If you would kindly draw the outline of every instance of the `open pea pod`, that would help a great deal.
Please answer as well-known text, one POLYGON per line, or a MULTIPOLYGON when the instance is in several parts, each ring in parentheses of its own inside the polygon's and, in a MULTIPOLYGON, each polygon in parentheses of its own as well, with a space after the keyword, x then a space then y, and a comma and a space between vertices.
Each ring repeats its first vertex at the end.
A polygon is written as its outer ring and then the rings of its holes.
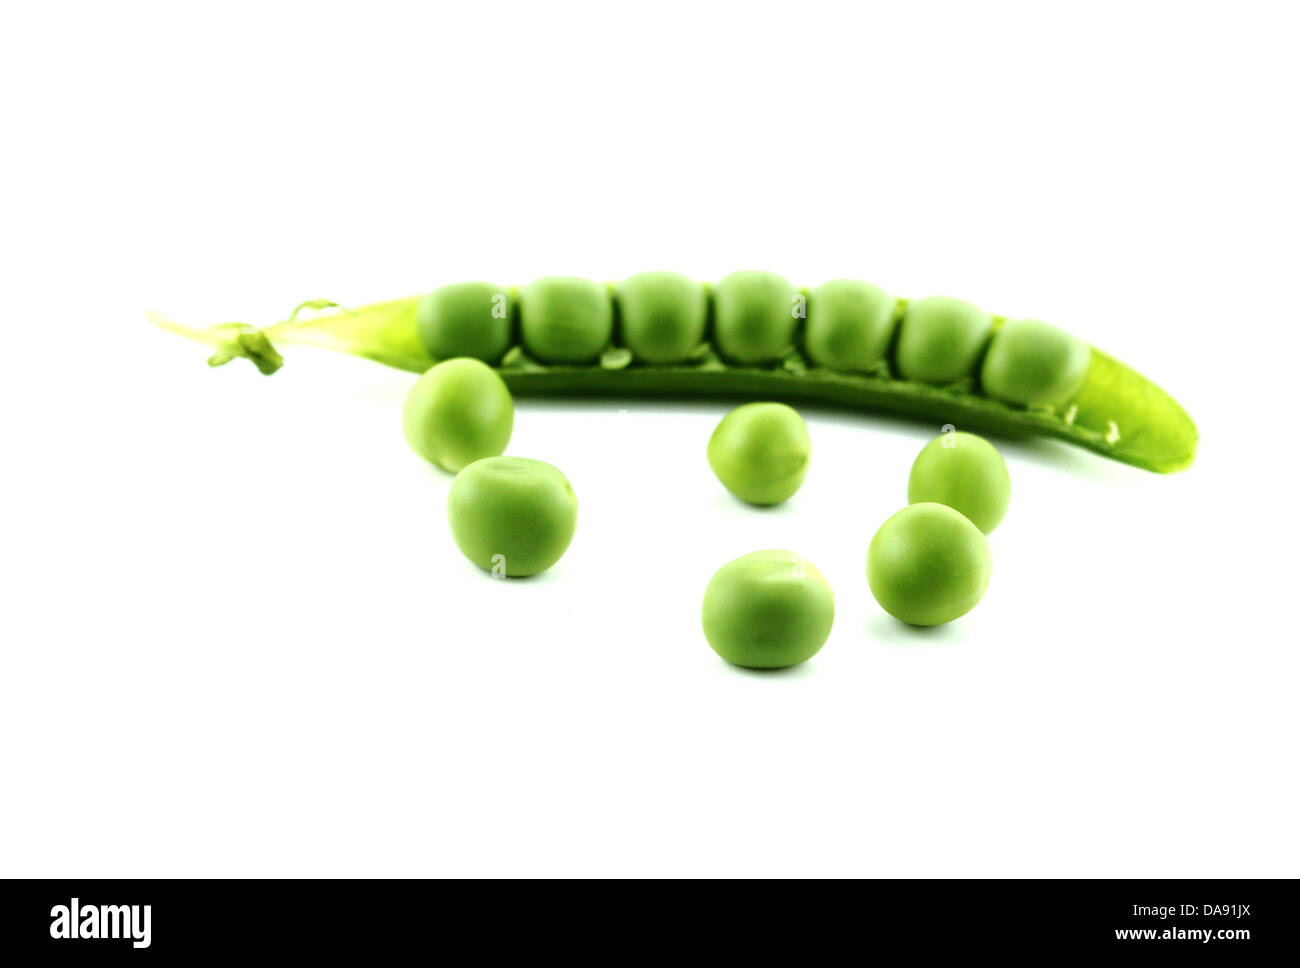
POLYGON ((1181 406, 1158 386, 1112 357, 1045 322, 995 317, 966 302, 939 297, 914 301, 895 299, 869 283, 839 279, 806 291, 769 272, 738 272, 710 287, 673 273, 643 273, 615 286, 567 277, 543 278, 519 289, 475 282, 446 286, 426 295, 345 309, 327 301, 304 302, 288 319, 260 329, 236 322, 195 330, 151 313, 156 324, 210 346, 214 367, 241 356, 269 375, 283 364, 277 346, 303 343, 343 352, 418 373, 441 359, 472 356, 496 367, 513 393, 524 395, 629 395, 804 400, 911 415, 944 424, 1012 436, 1043 435, 1064 440, 1117 460, 1157 472, 1175 472, 1192 464, 1198 439, 1195 425, 1181 406))

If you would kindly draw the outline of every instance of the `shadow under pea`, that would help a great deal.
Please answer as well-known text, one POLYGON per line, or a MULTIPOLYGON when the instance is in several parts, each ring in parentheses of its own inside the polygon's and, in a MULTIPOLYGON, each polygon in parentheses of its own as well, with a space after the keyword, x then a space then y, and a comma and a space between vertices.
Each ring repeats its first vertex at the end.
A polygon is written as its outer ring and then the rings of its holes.
POLYGON ((865 628, 868 637, 871 641, 894 647, 911 648, 930 646, 950 646, 960 643, 966 637, 955 621, 934 626, 913 626, 882 612, 868 619, 865 628))

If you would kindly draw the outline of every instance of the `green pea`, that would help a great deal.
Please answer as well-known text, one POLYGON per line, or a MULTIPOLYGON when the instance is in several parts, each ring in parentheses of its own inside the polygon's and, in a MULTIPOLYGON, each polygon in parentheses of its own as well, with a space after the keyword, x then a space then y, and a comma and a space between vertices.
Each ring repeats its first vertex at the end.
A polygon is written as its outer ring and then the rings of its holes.
POLYGON ((512 343, 512 307, 508 292, 502 287, 486 282, 472 282, 444 286, 422 297, 417 305, 416 322, 418 337, 426 352, 436 361, 458 357, 471 357, 491 364, 499 361, 512 343))
POLYGON ((813 565, 790 551, 766 550, 749 553, 722 566, 713 576, 706 589, 702 610, 702 625, 707 642, 720 657, 736 665, 753 668, 784 668, 802 663, 817 653, 828 639, 834 620, 834 597, 828 582, 813 565))
POLYGON ((981 377, 983 389, 990 396, 1008 403, 1030 406, 1060 406, 1072 400, 1086 381, 1091 361, 1091 348, 1079 338, 1040 320, 1023 319, 1008 322, 994 335, 982 368, 981 377))
POLYGON ((897 300, 873 284, 851 280, 833 280, 815 289, 809 294, 805 335, 805 350, 814 363, 839 370, 865 372, 877 367, 886 355, 894 329, 894 320, 897 300))
POLYGON ((618 307, 623 342, 636 357, 646 362, 659 364, 679 362, 690 357, 703 341, 708 315, 708 299, 703 285, 689 278, 672 272, 647 272, 631 276, 617 287, 615 296, 618 307))
POLYGON ((589 280, 569 277, 550 277, 537 280, 525 287, 520 294, 521 333, 525 349, 540 360, 557 363, 583 363, 595 360, 610 341, 613 325, 612 305, 606 286, 589 280))
POLYGON ((715 285, 713 293, 714 305, 714 334, 722 356, 741 363, 768 363, 778 361, 791 352, 797 319, 802 315, 798 290, 786 279, 774 273, 755 271, 742 271, 726 276, 715 285))
POLYGON ((746 502, 762 506, 777 504, 789 498, 798 490, 806 475, 810 459, 811 443, 805 422, 798 412, 785 404, 764 402, 741 405, 726 415, 712 433, 707 449, 708 461, 716 476, 732 494, 746 502))
POLYGON ((525 577, 547 570, 561 558, 575 534, 578 501, 567 479, 557 468, 541 460, 513 457, 491 457, 469 464, 453 480, 448 499, 448 516, 453 539, 467 559, 496 576, 525 577))
POLYGON ((971 303, 945 297, 932 297, 909 303, 902 319, 896 357, 897 369, 905 379, 940 385, 954 383, 973 374, 977 363, 992 330, 992 317, 971 303))
POLYGON ((981 599, 987 587, 992 569, 991 553, 983 533, 962 514, 940 503, 917 503, 894 514, 878 530, 869 545, 866 569, 869 586, 878 603, 891 615, 914 626, 930 626, 949 622, 969 612, 981 599))
POLYGON ((982 437, 971 433, 950 431, 931 441, 923 448, 913 464, 908 483, 908 503, 913 504, 928 502, 942 504, 959 511, 985 534, 991 533, 1003 519, 1009 506, 1011 483, 1005 461, 993 445, 982 437))
POLYGON ((501 454, 510 440, 513 427, 513 400, 501 376, 481 361, 463 357, 437 363, 418 379, 408 394, 403 409, 403 429, 409 445, 420 456, 454 473, 475 460, 501 454))

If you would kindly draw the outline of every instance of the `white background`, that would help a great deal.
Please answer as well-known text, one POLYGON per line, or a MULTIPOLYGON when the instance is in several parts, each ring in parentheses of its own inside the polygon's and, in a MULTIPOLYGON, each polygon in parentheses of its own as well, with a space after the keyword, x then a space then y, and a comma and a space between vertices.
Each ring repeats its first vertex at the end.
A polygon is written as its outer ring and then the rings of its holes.
POLYGON ((1297 245, 1296 24, 1284 3, 456 5, 9 3, 0 15, 3 495, 0 673, 0 874, 32 876, 445 875, 1297 876, 1296 466, 1297 245), (873 530, 904 503, 908 465, 936 426, 808 409, 815 458, 805 486, 787 506, 761 513, 732 501, 707 469, 704 444, 724 405, 519 400, 511 453, 555 462, 580 496, 579 535, 558 567, 533 582, 495 582, 463 560, 450 541, 443 511, 449 480, 405 449, 398 412, 413 376, 326 352, 286 348, 286 368, 268 380, 243 363, 209 371, 203 349, 147 326, 150 307, 189 323, 274 322, 307 297, 359 304, 471 278, 518 284, 554 272, 609 280, 656 267, 712 280, 738 268, 771 268, 802 284, 859 276, 911 297, 943 293, 1064 325, 1155 378, 1198 419, 1202 451, 1190 472, 1158 477, 1052 443, 1004 445, 1015 488, 985 602, 957 624, 921 633, 888 619, 865 587, 864 554, 873 530), (838 598, 835 631, 821 655, 789 673, 751 674, 725 665, 703 642, 697 613, 706 580, 724 561, 765 546, 803 553, 827 575, 838 598))

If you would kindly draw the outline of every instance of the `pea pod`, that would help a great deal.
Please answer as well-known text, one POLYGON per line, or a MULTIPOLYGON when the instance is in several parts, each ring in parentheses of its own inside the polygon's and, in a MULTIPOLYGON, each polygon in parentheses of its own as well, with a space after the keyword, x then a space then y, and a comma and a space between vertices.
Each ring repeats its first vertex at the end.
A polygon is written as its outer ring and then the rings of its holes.
POLYGON ((1159 387, 1115 358, 1044 322, 997 317, 956 299, 936 298, 908 302, 867 284, 840 279, 811 290, 796 288, 778 274, 738 272, 711 286, 669 272, 636 275, 621 287, 565 277, 539 279, 522 288, 475 282, 445 286, 431 294, 346 309, 324 301, 306 302, 287 319, 261 329, 236 322, 194 330, 151 313, 156 324, 210 346, 213 366, 244 356, 269 375, 283 364, 277 346, 293 343, 325 347, 418 373, 453 355, 476 357, 494 367, 515 395, 628 395, 809 401, 910 415, 943 424, 1015 437, 1041 435, 1060 439, 1108 457, 1156 472, 1175 472, 1192 464, 1198 439, 1195 425, 1180 405, 1159 387), (323 311, 306 317, 303 308, 323 311))

